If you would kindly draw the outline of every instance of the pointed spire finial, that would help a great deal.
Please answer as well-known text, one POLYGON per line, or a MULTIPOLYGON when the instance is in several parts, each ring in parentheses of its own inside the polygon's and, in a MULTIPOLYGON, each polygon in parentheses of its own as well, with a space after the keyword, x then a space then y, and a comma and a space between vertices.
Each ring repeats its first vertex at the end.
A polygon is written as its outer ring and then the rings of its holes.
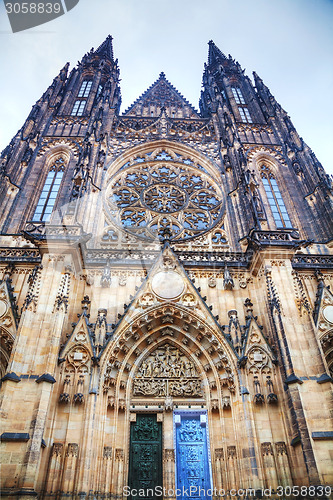
POLYGON ((220 61, 228 59, 226 57, 213 41, 214 40, 210 40, 208 43, 209 47, 208 56, 208 64, 210 65, 220 61))
POLYGON ((164 72, 162 71, 159 76, 160 79, 165 79, 166 77, 164 72))
POLYGON ((108 35, 108 36, 105 40, 98 48, 95 52, 95 54, 108 56, 107 57, 112 61, 114 61, 113 46, 112 42, 114 38, 110 35, 108 35))

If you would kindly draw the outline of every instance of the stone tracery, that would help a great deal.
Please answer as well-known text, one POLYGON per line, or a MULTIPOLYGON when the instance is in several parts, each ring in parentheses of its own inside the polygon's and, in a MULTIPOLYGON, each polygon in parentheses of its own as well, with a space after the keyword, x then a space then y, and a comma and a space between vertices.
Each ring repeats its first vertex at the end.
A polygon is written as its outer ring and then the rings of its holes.
POLYGON ((163 235, 166 231, 171 235, 171 239, 181 241, 201 235, 216 226, 223 216, 224 206, 222 193, 218 185, 206 172, 201 165, 197 165, 190 159, 181 157, 164 150, 156 154, 151 153, 137 157, 131 162, 127 162, 113 179, 107 191, 107 210, 110 219, 116 226, 121 227, 131 234, 146 239, 153 240, 163 235))

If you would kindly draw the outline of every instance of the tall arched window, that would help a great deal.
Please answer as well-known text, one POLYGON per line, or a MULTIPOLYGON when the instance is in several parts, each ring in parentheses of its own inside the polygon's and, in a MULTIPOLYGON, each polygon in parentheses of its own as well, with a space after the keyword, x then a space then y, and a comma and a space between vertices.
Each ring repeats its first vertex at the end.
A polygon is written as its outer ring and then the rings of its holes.
POLYGON ((80 89, 78 93, 77 98, 74 104, 71 115, 74 116, 82 116, 92 87, 92 81, 88 80, 84 80, 81 85, 80 89))
POLYGON ((281 194, 276 181, 273 175, 270 171, 268 167, 265 165, 261 167, 262 179, 265 190, 275 223, 277 228, 291 228, 292 226, 288 213, 281 194))
POLYGON ((63 157, 58 157, 53 163, 51 168, 48 174, 41 194, 35 211, 33 217, 33 221, 41 221, 46 222, 49 220, 54 207, 55 203, 59 190, 64 171, 65 161, 63 157))

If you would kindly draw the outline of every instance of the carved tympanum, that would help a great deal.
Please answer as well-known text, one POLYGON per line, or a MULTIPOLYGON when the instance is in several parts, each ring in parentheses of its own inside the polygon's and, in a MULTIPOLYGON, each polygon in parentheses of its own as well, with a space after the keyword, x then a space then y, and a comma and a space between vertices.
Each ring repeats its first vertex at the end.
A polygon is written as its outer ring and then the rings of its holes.
POLYGON ((134 396, 144 396, 165 397, 170 396, 177 397, 202 397, 201 383, 195 367, 192 361, 185 356, 179 349, 167 344, 157 349, 144 360, 138 370, 134 382, 133 392, 134 396))

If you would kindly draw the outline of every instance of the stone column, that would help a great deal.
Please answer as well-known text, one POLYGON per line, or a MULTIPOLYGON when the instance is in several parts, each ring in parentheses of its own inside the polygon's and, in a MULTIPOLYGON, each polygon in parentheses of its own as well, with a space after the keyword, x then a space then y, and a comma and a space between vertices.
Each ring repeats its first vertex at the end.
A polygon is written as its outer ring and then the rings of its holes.
POLYGON ((262 442, 261 445, 261 449, 263 460, 264 471, 264 475, 266 478, 266 488, 272 487, 275 491, 278 485, 277 476, 274 458, 272 444, 269 442, 262 442))
POLYGON ((103 456, 102 465, 100 489, 101 493, 107 497, 105 498, 111 498, 111 483, 112 461, 112 447, 106 445, 103 450, 103 456))
POLYGON ((75 495, 74 489, 75 487, 75 483, 76 467, 78 458, 79 450, 79 445, 76 443, 69 443, 67 447, 66 458, 65 462, 63 479, 62 490, 62 494, 63 498, 68 498, 69 494, 75 495))
POLYGON ((63 443, 53 443, 49 462, 49 466, 47 475, 46 488, 45 486, 46 495, 54 495, 58 491, 60 483, 62 470, 63 447, 63 443))
POLYGON ((122 499, 123 497, 123 485, 124 487, 123 480, 124 458, 124 453, 123 449, 116 449, 115 454, 114 470, 113 481, 114 479, 113 491, 114 497, 117 499, 122 499))
MULTIPOLYGON (((171 490, 175 491, 175 449, 164 449, 163 458, 163 485, 166 490, 171 490)), ((176 498, 174 497, 168 496, 165 498, 176 498)))
POLYGON ((237 462, 236 447, 234 446, 228 446, 227 449, 227 465, 228 485, 228 489, 235 488, 237 488, 238 483, 237 472, 236 474, 237 462))
POLYGON ((285 486, 289 486, 293 484, 291 475, 290 471, 290 467, 288 458, 286 445, 283 441, 275 443, 277 462, 278 479, 279 485, 285 486))
POLYGON ((224 452, 223 448, 219 448, 215 449, 215 457, 216 479, 216 486, 217 490, 219 490, 226 486, 225 482, 224 473, 224 452))

